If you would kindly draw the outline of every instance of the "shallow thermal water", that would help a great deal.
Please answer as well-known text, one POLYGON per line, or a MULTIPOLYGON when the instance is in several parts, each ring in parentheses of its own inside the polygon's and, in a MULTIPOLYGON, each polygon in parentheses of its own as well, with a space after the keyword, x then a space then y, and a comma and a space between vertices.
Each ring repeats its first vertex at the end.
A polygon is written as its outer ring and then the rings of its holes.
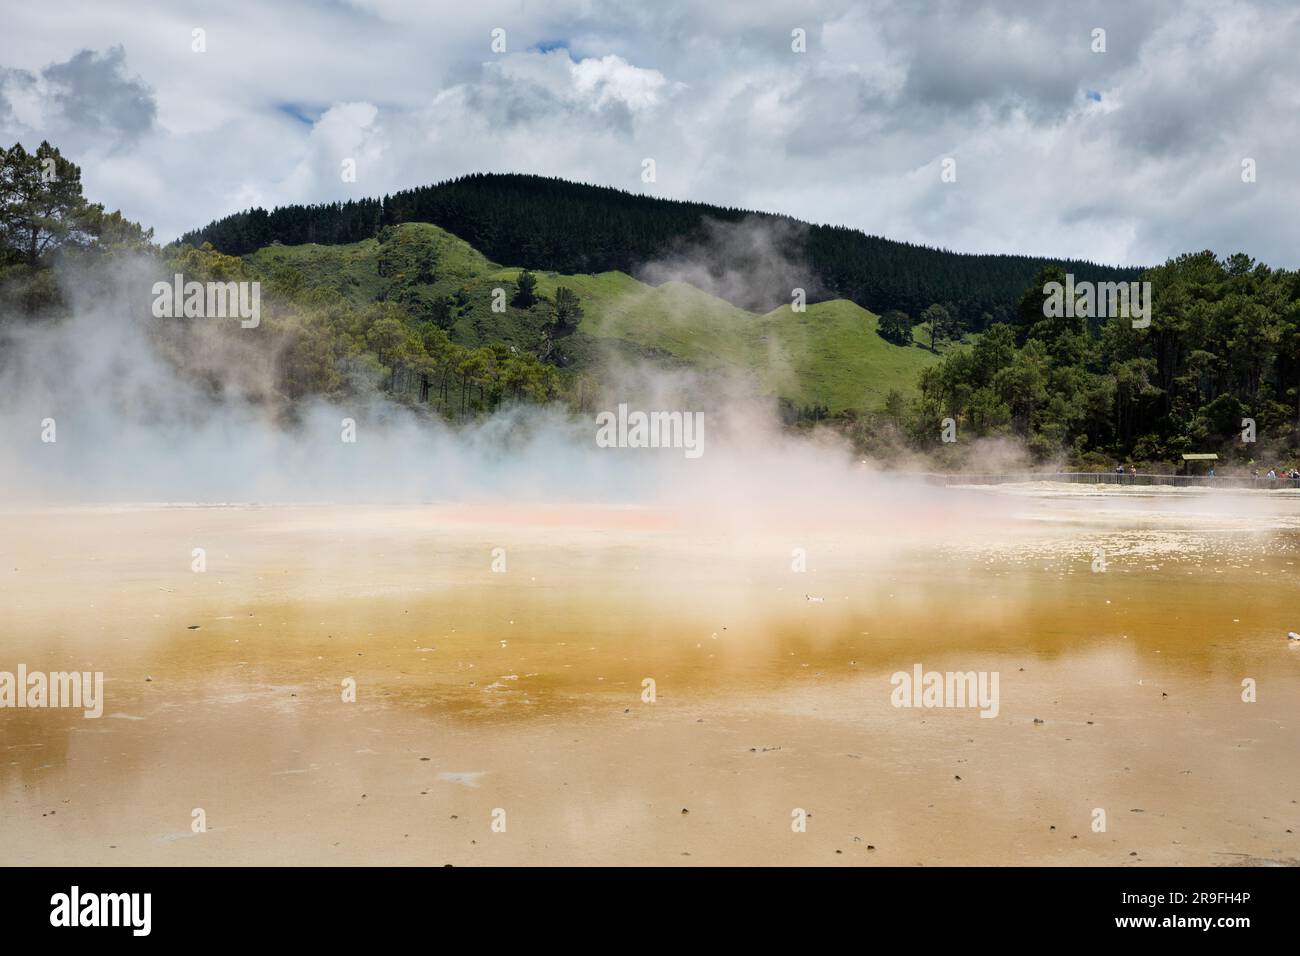
POLYGON ((940 508, 795 529, 783 522, 757 528, 644 508, 145 507, 0 512, 0 671, 103 671, 103 717, 56 709, 0 709, 0 864, 297 863, 1223 864, 1300 862, 1300 648, 1286 633, 1300 628, 1300 500, 1280 497, 1051 496, 1006 490, 940 492, 976 504, 976 520, 949 521, 940 508), (998 673, 999 713, 987 720, 974 708, 895 708, 890 676, 922 669, 998 673), (194 547, 206 550, 206 572, 192 571, 194 547), (1245 680, 1254 681, 1256 701, 1242 701, 1245 680))

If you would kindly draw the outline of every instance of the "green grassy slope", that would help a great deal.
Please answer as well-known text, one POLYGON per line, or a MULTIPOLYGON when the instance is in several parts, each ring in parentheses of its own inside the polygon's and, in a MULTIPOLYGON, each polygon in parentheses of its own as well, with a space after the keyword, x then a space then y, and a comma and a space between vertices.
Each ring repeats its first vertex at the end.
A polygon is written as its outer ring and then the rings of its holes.
POLYGON ((803 313, 795 313, 788 305, 765 315, 765 337, 775 358, 773 364, 784 361, 789 367, 781 394, 794 400, 797 405, 825 404, 834 412, 844 408, 879 408, 890 390, 911 394, 921 370, 940 358, 918 344, 905 348, 888 342, 877 334, 878 316, 853 303, 843 299, 810 304, 803 313))
POLYGON ((358 304, 374 301, 395 284, 441 294, 452 294, 463 283, 482 276, 498 268, 465 242, 435 226, 423 224, 410 224, 396 228, 390 241, 398 268, 388 276, 380 275, 379 263, 383 246, 377 238, 344 245, 272 245, 242 257, 256 269, 269 274, 279 267, 288 267, 300 273, 308 286, 334 289, 358 304), (402 261, 406 247, 415 257, 421 249, 431 251, 435 261, 433 282, 420 282, 417 276, 404 272, 400 266, 414 264, 402 261))
MULTIPOLYGON (((578 294, 585 314, 576 332, 559 341, 573 368, 579 370, 614 355, 706 369, 728 367, 751 372, 770 393, 802 405, 822 404, 831 410, 879 408, 889 390, 912 393, 919 371, 939 358, 918 345, 901 348, 878 336, 876 315, 844 299, 818 303, 797 314, 787 305, 764 315, 747 312, 692 286, 672 281, 655 288, 619 271, 593 275, 537 274, 537 294, 548 300, 561 284, 578 294)), ((453 235, 433 225, 412 223, 393 228, 384 241, 371 239, 348 245, 270 246, 244 257, 257 274, 301 283, 303 287, 333 289, 358 305, 384 298, 399 297, 418 320, 430 317, 420 312, 438 299, 451 298, 451 311, 444 323, 457 343, 474 347, 498 341, 533 351, 542 345, 550 302, 523 309, 510 304, 502 314, 491 309, 494 289, 503 288, 509 303, 520 269, 499 266, 453 235)))

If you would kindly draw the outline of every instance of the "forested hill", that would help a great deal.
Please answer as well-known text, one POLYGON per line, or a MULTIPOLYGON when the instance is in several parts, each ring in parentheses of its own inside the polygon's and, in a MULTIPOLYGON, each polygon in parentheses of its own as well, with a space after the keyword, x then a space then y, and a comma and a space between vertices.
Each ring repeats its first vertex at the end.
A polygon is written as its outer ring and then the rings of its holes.
POLYGON ((785 216, 646 196, 619 190, 530 175, 476 174, 375 199, 250 210, 226 217, 181 237, 180 242, 197 246, 207 242, 226 254, 243 255, 271 244, 343 244, 374 237, 382 226, 408 222, 429 222, 452 232, 498 262, 569 274, 618 270, 635 274, 643 264, 705 240, 708 220, 733 223, 754 215, 779 227, 774 234, 790 247, 783 250, 793 261, 807 262, 816 280, 810 298, 847 298, 878 314, 896 308, 916 317, 933 302, 954 306, 963 326, 972 330, 1011 316, 1024 290, 1044 266, 1056 265, 1080 279, 1133 281, 1141 271, 1085 262, 1021 256, 960 254, 868 235, 851 228, 809 225, 785 216))

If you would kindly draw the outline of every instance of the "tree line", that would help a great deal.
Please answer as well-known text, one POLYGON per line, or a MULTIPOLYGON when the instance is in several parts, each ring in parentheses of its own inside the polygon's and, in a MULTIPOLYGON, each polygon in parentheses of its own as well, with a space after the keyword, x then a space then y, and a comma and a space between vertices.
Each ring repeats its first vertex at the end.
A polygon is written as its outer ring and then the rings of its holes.
MULTIPOLYGON (((492 410, 509 401, 545 403, 561 398, 565 387, 558 367, 533 354, 497 341, 476 348, 455 343, 438 321, 439 312, 411 295, 411 289, 432 280, 437 263, 430 247, 396 243, 384 246, 376 266, 380 276, 400 276, 391 298, 358 305, 333 288, 306 286, 301 275, 283 268, 261 273, 246 260, 212 248, 177 244, 162 249, 152 242, 152 232, 84 198, 79 168, 46 142, 30 153, 20 144, 0 151, 0 359, 10 326, 23 321, 58 321, 68 313, 56 277, 56 265, 74 268, 82 280, 112 286, 106 279, 125 255, 151 259, 159 278, 179 273, 194 282, 261 282, 264 288, 261 354, 274 356, 272 394, 256 396, 257 400, 278 399, 290 415, 295 402, 314 396, 338 397, 376 386, 394 400, 455 418, 492 410)), ((558 335, 571 331, 583 313, 578 296, 561 287, 550 302, 537 295, 532 274, 524 274, 517 285, 515 301, 546 310, 546 325, 558 335)), ((162 353, 183 364, 191 345, 189 324, 169 320, 146 325, 162 353)), ((241 328, 233 323, 216 328, 240 342, 241 328)))
MULTIPOLYGON (((1005 436, 1019 440, 1043 461, 1066 455, 1077 464, 1173 461, 1186 452, 1217 452, 1233 461, 1284 465, 1300 445, 1300 273, 1272 268, 1240 254, 1220 258, 1207 251, 1184 255, 1134 276, 1152 287, 1149 322, 1049 307, 1049 287, 1065 285, 1067 267, 1049 262, 1032 275, 1007 305, 964 321, 962 300, 939 296, 883 312, 879 333, 907 345, 919 321, 923 344, 960 343, 920 376, 914 398, 893 392, 881 412, 839 416, 865 451, 886 452, 898 442, 943 459, 942 422, 950 420, 959 439, 1005 436)), ((472 345, 452 341, 446 310, 459 306, 445 298, 421 300, 439 269, 432 246, 418 242, 385 244, 382 236, 376 270, 391 286, 378 301, 354 303, 338 289, 308 283, 287 265, 260 273, 248 260, 206 244, 153 245, 152 232, 84 198, 77 166, 45 142, 33 153, 16 144, 0 153, 0 345, 8 324, 29 317, 57 319, 64 308, 52 268, 59 261, 85 266, 83 276, 110 273, 123 256, 152 256, 162 276, 178 271, 197 281, 262 281, 265 344, 276 358, 276 392, 288 405, 307 397, 378 387, 397 400, 457 418, 493 409, 508 401, 545 402, 568 398, 572 380, 557 344, 578 329, 584 307, 571 289, 561 287, 545 299, 527 268, 515 280, 511 305, 535 315, 542 339, 528 349, 495 340, 472 345)), ((496 257, 504 261, 578 254, 584 218, 606 201, 613 225, 592 220, 594 256, 629 256, 670 234, 651 225, 660 211, 684 231, 709 207, 656 200, 534 177, 468 177, 446 192, 414 190, 374 207, 335 208, 338 223, 367 232, 390 214, 424 216, 439 203, 455 205, 496 257), (497 201, 517 202, 526 220, 550 208, 564 228, 542 228, 528 241, 497 201), (621 246, 614 238, 619 223, 643 224, 621 246)), ((822 405, 796 408, 786 401, 781 416, 793 426, 832 420, 822 405)), ((282 215, 304 224, 324 207, 289 207, 282 215)), ((162 323, 156 334, 173 340, 187 334, 185 323, 162 323)), ((956 273, 942 271, 939 289, 957 290, 956 273)), ((237 217, 224 221, 231 230, 259 220, 237 217)), ((1073 289, 1090 275, 1075 271, 1073 289)), ((919 274, 910 285, 927 287, 919 274)))
POLYGON ((1150 321, 1135 321, 1131 315, 1095 316, 1080 308, 1070 317, 1048 307, 1050 284, 1065 284, 1066 274, 1058 267, 1044 268, 1024 291, 1008 321, 992 323, 970 346, 948 350, 941 362, 922 371, 914 401, 892 394, 884 414, 863 416, 849 424, 864 447, 889 443, 891 431, 900 432, 913 449, 958 453, 943 447, 941 421, 952 420, 959 447, 965 439, 1006 436, 1021 440, 1040 460, 1067 459, 1078 466, 1099 467, 1115 462, 1177 462, 1183 453, 1212 452, 1241 467, 1294 463, 1300 443, 1300 273, 1273 269, 1241 253, 1224 257, 1205 251, 1178 257, 1141 274, 1153 293, 1150 321))

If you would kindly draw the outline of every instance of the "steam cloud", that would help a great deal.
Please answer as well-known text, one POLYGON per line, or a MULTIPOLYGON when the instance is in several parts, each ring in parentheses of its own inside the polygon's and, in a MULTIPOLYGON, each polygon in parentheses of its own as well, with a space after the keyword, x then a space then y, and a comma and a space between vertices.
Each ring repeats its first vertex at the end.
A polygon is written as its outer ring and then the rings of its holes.
POLYGON ((637 271, 637 277, 654 286, 670 281, 687 283, 749 311, 765 312, 790 303, 793 289, 803 288, 810 302, 823 297, 824 289, 802 254, 807 226, 783 219, 750 215, 735 224, 705 218, 702 241, 682 245, 667 255, 643 265, 637 271))
MULTIPOLYGON (((848 516, 935 515, 935 492, 872 476, 841 442, 828 435, 797 437, 778 428, 773 400, 757 396, 746 378, 627 365, 606 368, 597 411, 621 401, 641 410, 703 411, 708 424, 702 458, 688 461, 678 449, 597 448, 593 413, 579 415, 558 407, 515 406, 459 427, 388 401, 372 388, 343 404, 312 400, 289 414, 273 385, 276 359, 260 329, 240 329, 236 319, 152 319, 145 293, 157 278, 158 264, 142 258, 117 264, 105 283, 64 271, 60 278, 73 315, 63 322, 28 325, 8 323, 0 360, 0 491, 11 504, 77 504, 131 502, 465 502, 642 504, 688 512, 711 524, 732 527, 842 521, 848 516), (341 441, 341 421, 349 417, 357 422, 357 442, 341 441), (41 441, 43 420, 55 420, 56 442, 41 441)), ((747 228, 740 231, 753 248, 769 248, 747 228)))
MULTIPOLYGON (((570 503, 643 506, 670 511, 691 526, 720 534, 859 529, 883 542, 892 536, 953 538, 1005 526, 1026 504, 1010 496, 938 488, 887 473, 856 458, 842 438, 827 430, 797 435, 779 426, 774 399, 763 396, 745 374, 706 373, 611 361, 602 371, 600 390, 581 415, 561 407, 513 406, 467 424, 455 425, 390 401, 363 381, 346 403, 313 400, 293 406, 276 390, 276 356, 262 327, 242 330, 237 319, 152 319, 147 292, 158 278, 159 264, 143 257, 116 263, 107 280, 63 270, 59 276, 72 316, 62 322, 0 324, 0 492, 9 506, 156 503, 461 502, 504 507, 570 503), (621 403, 646 411, 703 412, 707 422, 703 457, 688 460, 679 449, 601 448, 596 443, 595 413, 621 403), (356 443, 341 440, 343 419, 356 421, 356 443), (57 441, 42 442, 43 421, 54 419, 57 441)), ((781 245, 753 223, 717 233, 721 246, 696 264, 684 257, 652 264, 647 271, 663 278, 710 275, 716 289, 744 281, 744 268, 722 268, 736 242, 757 251, 750 267, 781 245)), ((972 447, 984 464, 1016 460, 1019 446, 996 440, 972 447)), ((794 266, 786 259, 776 274, 789 275, 794 266)), ((1236 500, 1231 511, 1253 510, 1236 500)), ((1175 510, 1200 509, 1184 501, 1175 510)))

